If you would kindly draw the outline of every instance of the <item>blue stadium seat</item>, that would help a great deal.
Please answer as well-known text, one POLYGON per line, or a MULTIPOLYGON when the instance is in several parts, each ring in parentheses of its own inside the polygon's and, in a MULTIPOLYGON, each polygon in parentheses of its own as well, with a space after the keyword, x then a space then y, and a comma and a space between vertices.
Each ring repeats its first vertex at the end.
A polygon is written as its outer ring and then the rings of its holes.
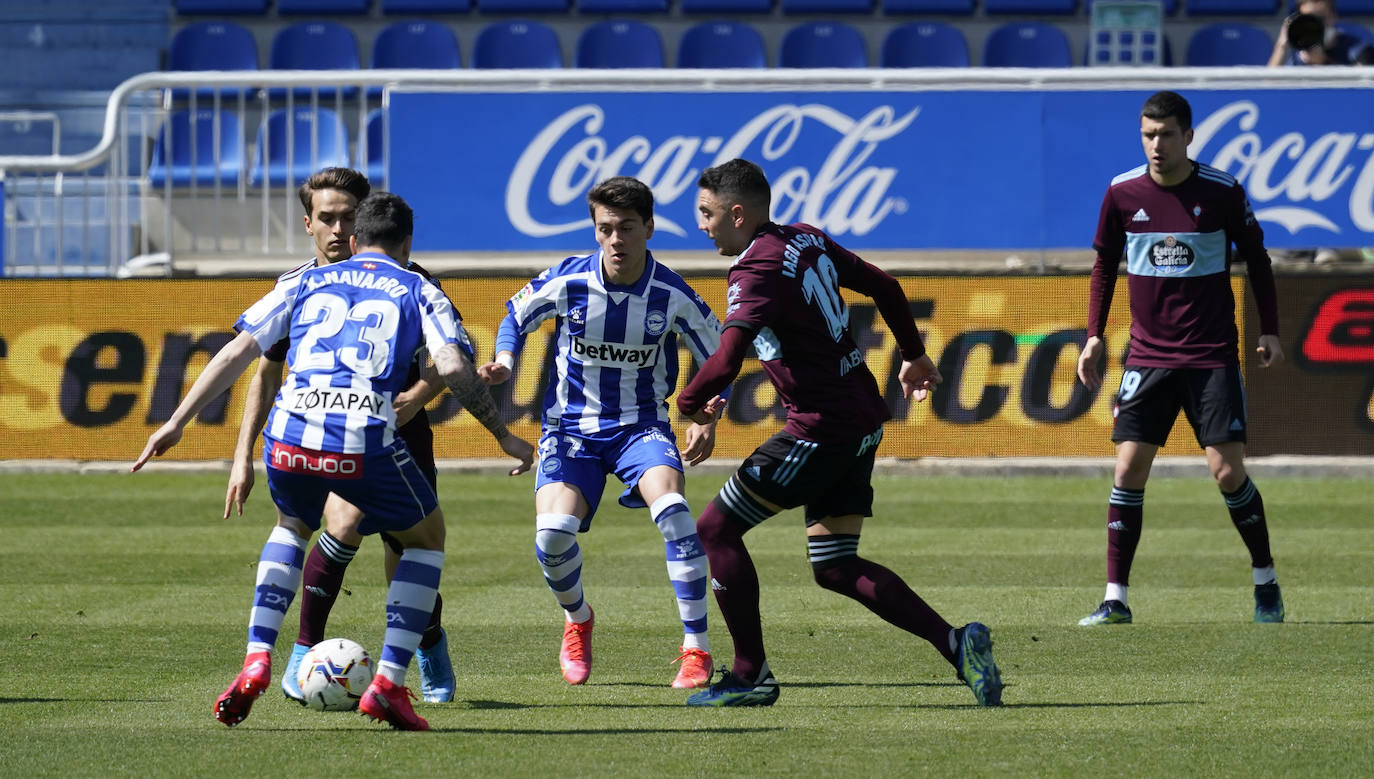
POLYGON ((998 27, 991 31, 984 45, 982 64, 986 67, 1027 67, 1048 68, 1071 67, 1072 56, 1068 39, 1060 29, 1050 24, 1039 22, 1012 22, 998 27))
POLYGON ((374 69, 403 68, 443 69, 461 67, 459 44, 451 29, 443 23, 423 20, 393 22, 381 30, 374 41, 371 64, 374 69))
MULTIPOLYGON (((372 68, 377 69, 452 69, 461 67, 460 48, 457 40, 450 28, 439 22, 419 20, 393 22, 381 30, 374 41, 372 52, 372 68)), ((366 93, 371 98, 378 98, 382 93, 382 88, 378 86, 367 87, 366 93)))
POLYGON ((746 24, 726 21, 712 21, 698 24, 685 31, 678 47, 677 68, 763 68, 767 66, 765 46, 761 36, 754 28, 746 24))
POLYGON ((1374 15, 1374 0, 1341 0, 1338 4, 1338 11, 1342 16, 1363 15, 1374 15))
POLYGON ((865 40, 858 30, 849 25, 835 22, 814 22, 797 25, 786 32, 781 42, 778 66, 792 68, 862 68, 868 65, 865 40))
POLYGON ((349 165, 348 136, 344 126, 334 111, 324 108, 313 111, 308 108, 294 108, 290 119, 285 109, 274 110, 259 128, 254 149, 250 183, 254 187, 261 187, 266 182, 274 187, 295 187, 315 172, 325 167, 349 165), (291 147, 288 154, 288 134, 291 147))
POLYGON ((1186 0, 1185 7, 1188 15, 1271 15, 1275 13, 1279 4, 1278 0, 1186 0))
POLYGON ((880 63, 882 67, 966 67, 970 65, 970 56, 967 44, 962 32, 955 26, 938 22, 926 21, 909 23, 894 28, 889 32, 883 43, 880 63))
POLYGON ((1189 40, 1185 64, 1191 66, 1221 66, 1266 65, 1272 52, 1273 41, 1267 32, 1255 25, 1241 22, 1218 22, 1197 29, 1189 40))
POLYGON ((277 12, 282 15, 291 15, 312 14, 316 15, 339 14, 363 14, 368 12, 372 0, 277 0, 277 12))
POLYGON ((769 13, 772 9, 774 0, 681 0, 681 9, 683 13, 769 13))
POLYGON ((975 4, 974 0, 883 0, 882 8, 884 12, 892 14, 908 13, 953 14, 967 15, 973 13, 975 4))
POLYGON ((508 21, 492 23, 481 30, 474 44, 472 67, 482 69, 505 68, 562 68, 562 53, 558 38, 553 29, 541 23, 529 20, 517 19, 508 21))
POLYGON ((386 15, 459 13, 471 10, 473 0, 381 0, 380 7, 381 12, 386 15))
MULTIPOLYGON (((1336 26, 1340 31, 1352 36, 1363 41, 1374 47, 1374 32, 1368 28, 1357 24, 1343 21, 1337 21, 1336 26)), ((1344 4, 1340 7, 1344 9, 1344 4)))
POLYGON ((872 13, 875 0, 781 0, 781 9, 784 14, 845 13, 872 13))
POLYGON ((385 183, 385 175, 386 171, 385 158, 386 151, 385 146, 385 117, 383 109, 377 108, 368 113, 365 125, 365 142, 358 145, 356 168, 363 171, 375 188, 382 188, 385 183))
POLYGON ((664 66, 663 46, 657 28, 649 24, 626 20, 611 20, 593 24, 584 29, 578 39, 574 66, 580 68, 655 68, 664 66))
POLYGON ((176 13, 185 15, 200 14, 230 15, 235 14, 262 14, 266 12, 269 0, 175 0, 174 7, 176 13))
POLYGON ((563 12, 569 10, 571 0, 477 0, 477 6, 480 12, 515 13, 542 13, 563 12))
POLYGON ((667 12, 669 4, 668 0, 578 0, 577 7, 580 12, 591 13, 640 13, 667 12))
MULTIPOLYGON (((1164 0, 1162 4, 1162 10, 1165 16, 1174 14, 1177 10, 1179 6, 1179 0, 1164 0)), ((1086 6, 1088 10, 1098 1, 1096 0, 1087 0, 1086 6)))
POLYGON ((221 70, 258 70, 258 55, 256 43, 251 32, 243 26, 229 22, 214 21, 191 24, 178 30, 170 42, 167 59, 167 71, 221 70))
MULTIPOLYGON (((273 38, 268 67, 277 70, 304 70, 359 69, 360 61, 356 40, 350 28, 338 23, 326 21, 312 21, 293 24, 279 30, 273 38)), ((319 93, 321 99, 332 99, 336 91, 331 88, 320 88, 319 93)), ((310 96, 310 89, 302 87, 294 91, 295 96, 304 98, 310 96)), ((356 86, 342 89, 345 98, 356 95, 356 86)), ((270 94, 277 97, 286 94, 284 89, 273 89, 270 94)))
POLYGON ((989 14, 1072 14, 1077 10, 1078 0, 984 0, 984 11, 989 14))
POLYGON ((220 187, 237 188, 242 167, 245 142, 242 123, 236 112, 224 110, 219 113, 219 161, 215 161, 215 112, 210 109, 199 109, 193 114, 188 111, 174 111, 160 130, 155 141, 147 173, 152 187, 162 187, 170 180, 172 187, 185 187, 194 183, 198 186, 215 186, 217 174, 220 187), (169 161, 168 146, 171 150, 169 161))

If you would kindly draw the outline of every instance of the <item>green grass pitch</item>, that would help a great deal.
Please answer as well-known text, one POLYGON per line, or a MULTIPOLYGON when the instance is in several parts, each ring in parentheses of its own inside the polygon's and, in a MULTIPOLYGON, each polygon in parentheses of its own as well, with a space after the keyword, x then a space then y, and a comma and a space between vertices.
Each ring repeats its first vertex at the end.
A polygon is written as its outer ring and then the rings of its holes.
MULTIPOLYGON (((460 689, 454 704, 416 704, 435 730, 427 734, 396 734, 355 714, 316 714, 284 700, 275 686, 232 731, 210 718, 211 705, 241 664, 254 567, 272 515, 261 478, 247 517, 221 521, 223 476, 153 471, 136 475, 7 474, 0 478, 0 668, 0 775, 11 776, 836 776, 992 775, 1173 776, 1368 776, 1374 761, 1374 547, 1368 482, 1261 479, 1289 621, 1282 625, 1254 625, 1248 559, 1215 488, 1205 478, 1152 481, 1131 594, 1136 624, 1089 629, 1074 624, 1100 601, 1104 568, 1106 480, 1046 477, 995 479, 882 476, 860 551, 897 571, 952 623, 977 619, 990 624, 1006 687, 1003 709, 981 709, 932 648, 811 582, 799 512, 775 518, 748 536, 761 575, 765 634, 782 695, 772 709, 688 710, 683 692, 668 688, 681 630, 664 570, 662 541, 644 513, 620 509, 609 489, 592 531, 581 538, 587 596, 598 612, 594 670, 586 687, 566 686, 556 667, 561 618, 533 560, 531 480, 455 473, 440 476, 450 535, 442 593, 460 689)), ((328 631, 381 650, 383 589, 379 544, 369 539, 354 562, 328 631)), ((691 473, 688 499, 698 509, 714 494, 724 475, 691 473)), ((731 658, 729 638, 712 602, 712 641, 718 662, 731 658)), ((279 673, 297 625, 292 607, 276 654, 279 673)))

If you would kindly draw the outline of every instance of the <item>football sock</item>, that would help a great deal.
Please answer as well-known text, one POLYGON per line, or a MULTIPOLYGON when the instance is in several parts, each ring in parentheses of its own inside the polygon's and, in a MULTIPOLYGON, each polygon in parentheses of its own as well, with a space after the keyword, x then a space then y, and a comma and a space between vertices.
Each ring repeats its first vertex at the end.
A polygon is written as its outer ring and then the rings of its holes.
POLYGON ((723 506, 720 495, 705 508, 697 523, 697 532, 710 561, 710 582, 719 608, 734 645, 733 673, 743 679, 757 680, 766 663, 759 609, 759 584, 755 567, 743 541, 743 535, 751 525, 723 506))
POLYGON ((1117 601, 1124 605, 1127 605, 1127 586, 1116 582, 1108 582, 1106 586, 1104 597, 1104 601, 1117 601))
POLYGON ((1141 535, 1143 515, 1144 490, 1130 490, 1114 486, 1109 496, 1108 520, 1107 581, 1124 585, 1129 585, 1129 573, 1141 535))
POLYGON ((272 651, 286 613, 300 584, 306 540, 286 528, 274 527, 261 553, 257 570, 255 592, 251 609, 247 648, 248 653, 272 651))
POLYGON ((383 649, 377 671, 396 685, 403 685, 407 669, 418 646, 425 627, 433 611, 445 555, 443 551, 411 548, 404 550, 388 590, 386 605, 386 626, 383 649))
POLYGON ((580 522, 576 516, 564 514, 539 514, 536 518, 536 556, 547 583, 557 600, 564 610, 568 621, 579 623, 587 621, 592 615, 584 600, 581 579, 582 558, 577 540, 580 522))
POLYGON ((698 538, 695 523, 684 497, 676 492, 659 497, 650 508, 650 512, 665 541, 665 554, 668 573, 677 601, 679 613, 684 629, 683 647, 708 651, 706 587, 708 578, 707 558, 698 538))
POLYGON ((1273 560, 1270 550, 1266 519, 1262 497, 1249 476, 1235 492, 1223 494, 1230 516, 1250 554, 1253 568, 1267 568, 1273 566, 1273 560))
POLYGON ((952 627, 891 570, 875 562, 859 557, 856 552, 860 536, 856 534, 808 536, 808 552, 815 580, 822 587, 855 600, 892 625, 925 639, 952 663, 956 660, 949 647, 949 637, 952 627))
POLYGON ((1273 565, 1261 568, 1252 568, 1253 583, 1257 585, 1276 583, 1276 573, 1273 565))
POLYGON ((303 576, 297 644, 311 647, 325 639, 325 626, 340 591, 347 567, 357 552, 358 547, 344 544, 325 531, 320 533, 317 542, 306 559, 303 576))
POLYGON ((434 608, 419 644, 420 649, 428 650, 438 643, 443 636, 441 619, 442 609, 442 595, 436 592, 434 608))

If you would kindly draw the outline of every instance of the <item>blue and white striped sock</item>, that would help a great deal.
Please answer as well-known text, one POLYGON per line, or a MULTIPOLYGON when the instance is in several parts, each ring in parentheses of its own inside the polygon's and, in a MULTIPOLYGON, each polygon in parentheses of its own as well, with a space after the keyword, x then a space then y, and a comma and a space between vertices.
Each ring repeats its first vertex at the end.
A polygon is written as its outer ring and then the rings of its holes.
POLYGON ((257 571, 254 599, 251 609, 247 648, 248 653, 272 651, 286 613, 301 583, 303 563, 307 541, 285 527, 278 526, 273 529, 261 553, 257 571))
POLYGON ((439 585, 445 556, 442 550, 404 549, 388 590, 386 608, 387 624, 378 672, 398 686, 403 685, 407 669, 429 622, 439 585))
POLYGON ((536 518, 536 556, 549 587, 566 613, 566 620, 573 622, 585 622, 592 615, 584 600, 581 579, 582 558, 577 539, 581 521, 575 516, 566 514, 538 514, 536 518))
POLYGON ((650 508, 651 516, 665 539, 665 554, 668 573, 677 600, 680 617, 684 627, 683 647, 709 651, 706 596, 708 577, 707 557, 697 535, 695 523, 685 498, 679 493, 669 493, 658 498, 650 508))

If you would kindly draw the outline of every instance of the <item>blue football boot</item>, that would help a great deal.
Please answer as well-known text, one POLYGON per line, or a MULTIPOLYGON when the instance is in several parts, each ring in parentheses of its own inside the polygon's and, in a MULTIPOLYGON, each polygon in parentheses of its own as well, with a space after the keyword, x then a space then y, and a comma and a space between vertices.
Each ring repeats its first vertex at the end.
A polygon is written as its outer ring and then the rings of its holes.
POLYGON ((417 649, 416 656, 421 675, 421 690, 424 700, 428 702, 451 702, 455 696, 456 682, 449 655, 446 632, 441 629, 441 639, 429 649, 417 649))

